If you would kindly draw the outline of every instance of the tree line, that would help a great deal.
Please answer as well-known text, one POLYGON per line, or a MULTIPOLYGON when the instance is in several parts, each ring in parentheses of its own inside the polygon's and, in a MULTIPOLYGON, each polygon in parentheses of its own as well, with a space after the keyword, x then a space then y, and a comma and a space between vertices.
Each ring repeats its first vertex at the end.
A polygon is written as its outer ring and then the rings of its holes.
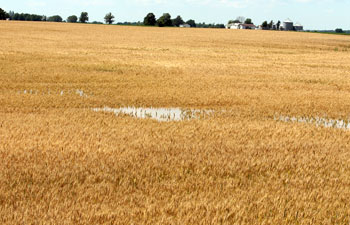
POLYGON ((247 24, 253 24, 252 19, 250 18, 246 18, 248 19, 244 18, 246 17, 240 16, 238 17, 234 20, 230 20, 229 19, 228 24, 240 23, 244 24, 242 23, 247 24))
POLYGON ((261 25, 261 26, 263 29, 272 30, 279 30, 281 26, 281 21, 279 21, 275 24, 273 20, 272 19, 269 23, 266 21, 264 21, 261 25))
POLYGON ((194 20, 192 20, 192 19, 185 22, 182 18, 181 16, 177 16, 176 18, 172 19, 170 14, 169 13, 165 13, 160 17, 157 19, 154 13, 148 13, 144 19, 143 24, 146 26, 150 26, 169 27, 176 26, 178 27, 186 23, 192 27, 196 27, 196 24, 194 20))
MULTIPOLYGON (((147 26, 170 27, 178 27, 185 24, 189 25, 190 27, 209 28, 225 28, 224 24, 215 24, 197 23, 192 19, 185 21, 180 15, 174 18, 173 19, 169 13, 165 13, 157 19, 154 13, 148 13, 145 18, 143 22, 118 22, 117 25, 124 25, 147 26)), ((59 15, 55 15, 48 17, 44 15, 40 15, 24 13, 16 13, 12 11, 7 12, 0 8, 0 20, 11 19, 9 20, 28 21, 47 21, 52 22, 85 23, 89 22, 89 16, 87 12, 82 12, 79 17, 76 15, 71 15, 65 20, 59 15)), ((115 21, 115 16, 110 12, 105 15, 104 20, 105 24, 113 24, 115 21)), ((101 24, 101 22, 95 21, 91 23, 97 24, 101 24)))
MULTIPOLYGON (((275 24, 273 20, 269 21, 271 22, 265 21, 260 26, 264 29, 271 29, 276 28, 274 29, 279 29, 281 24, 281 21, 279 21, 275 24)), ((229 19, 228 24, 240 23, 245 24, 254 24, 251 18, 246 18, 242 16, 240 16, 235 19, 236 20, 230 20, 229 19)))
MULTIPOLYGON (((7 20, 5 19, 20 21, 38 21, 59 22, 65 22, 74 23, 78 22, 82 23, 86 23, 89 21, 89 17, 87 12, 82 12, 79 17, 75 15, 73 15, 69 16, 65 21, 60 15, 55 15, 48 17, 44 15, 31 14, 25 13, 16 13, 12 11, 9 11, 8 13, 1 8, 0 9, 0 20, 7 20)), ((114 17, 112 13, 108 13, 104 18, 105 22, 111 25, 114 21, 114 17)), ((95 20, 93 23, 97 23, 95 20)))
POLYGON ((143 24, 143 25, 148 26, 169 27, 178 27, 185 24, 189 25, 190 27, 209 28, 225 28, 224 24, 216 24, 196 23, 194 19, 190 19, 186 21, 179 15, 173 19, 169 13, 165 13, 160 17, 157 19, 154 13, 148 13, 144 19, 143 24))

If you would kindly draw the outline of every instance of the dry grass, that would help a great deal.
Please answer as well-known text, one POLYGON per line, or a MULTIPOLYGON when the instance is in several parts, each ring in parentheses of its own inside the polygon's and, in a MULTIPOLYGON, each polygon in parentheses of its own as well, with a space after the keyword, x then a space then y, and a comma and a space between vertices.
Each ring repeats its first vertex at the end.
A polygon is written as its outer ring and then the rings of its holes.
POLYGON ((350 44, 346 36, 285 32, 215 30, 207 29, 170 29, 92 25, 19 22, 0 22, 0 223, 5 224, 252 224, 348 224, 350 220, 350 131, 319 128, 310 125, 277 122, 272 118, 276 114, 295 116, 325 116, 331 118, 349 118, 350 44), (151 120, 141 120, 129 117, 117 117, 109 113, 98 113, 91 111, 92 107, 116 107, 129 105, 138 106, 200 108, 227 110, 209 119, 162 123, 151 120), (89 97, 81 97, 74 92, 78 89, 84 91, 89 97), (24 94, 24 90, 32 90, 32 94, 24 94))

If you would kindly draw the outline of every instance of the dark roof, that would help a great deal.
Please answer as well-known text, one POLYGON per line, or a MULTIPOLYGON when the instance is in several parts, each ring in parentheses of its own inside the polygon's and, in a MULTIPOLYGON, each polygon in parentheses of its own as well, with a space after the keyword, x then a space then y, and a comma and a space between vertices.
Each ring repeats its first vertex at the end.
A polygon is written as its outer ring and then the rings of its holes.
POLYGON ((253 24, 242 24, 243 26, 250 27, 257 27, 253 24))

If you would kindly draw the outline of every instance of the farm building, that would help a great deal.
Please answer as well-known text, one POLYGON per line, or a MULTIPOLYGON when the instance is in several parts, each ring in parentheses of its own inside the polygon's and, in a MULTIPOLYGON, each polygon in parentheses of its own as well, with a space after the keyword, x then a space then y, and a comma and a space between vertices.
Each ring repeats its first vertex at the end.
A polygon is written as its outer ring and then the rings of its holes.
POLYGON ((283 30, 287 31, 291 31, 294 30, 294 26, 293 22, 289 19, 286 19, 283 23, 282 27, 283 29, 283 30))
POLYGON ((182 24, 178 27, 185 28, 189 28, 192 27, 188 24, 182 24))
POLYGON ((289 19, 287 19, 287 21, 286 19, 280 27, 280 30, 291 31, 303 31, 303 27, 300 23, 296 23, 294 26, 294 23, 289 19))
POLYGON ((256 29, 256 26, 253 24, 241 24, 240 29, 256 29))
POLYGON ((231 23, 229 24, 228 24, 225 26, 227 30, 228 29, 241 29, 239 28, 240 24, 241 23, 231 23))
POLYGON ((230 23, 232 24, 227 24, 226 27, 226 29, 256 29, 256 26, 254 24, 250 24, 236 23, 230 23))
POLYGON ((294 30, 297 31, 303 31, 303 27, 300 23, 296 23, 294 26, 294 30))

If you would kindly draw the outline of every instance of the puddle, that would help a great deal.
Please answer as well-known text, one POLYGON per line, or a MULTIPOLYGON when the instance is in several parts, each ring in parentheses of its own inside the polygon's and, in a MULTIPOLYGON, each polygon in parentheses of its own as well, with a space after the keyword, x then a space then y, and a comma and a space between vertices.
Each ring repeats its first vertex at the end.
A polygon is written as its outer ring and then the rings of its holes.
POLYGON ((136 118, 145 119, 153 119, 161 122, 176 121, 183 121, 188 120, 205 118, 214 114, 214 110, 204 110, 192 109, 170 108, 141 108, 129 107, 113 108, 106 107, 102 108, 95 108, 91 110, 98 112, 108 112, 113 113, 117 116, 122 115, 128 115, 136 118))
POLYGON ((83 92, 85 91, 77 89, 76 91, 76 95, 77 94, 81 97, 88 97, 88 95, 83 92))
POLYGON ((75 94, 80 96, 81 97, 88 97, 88 96, 84 91, 79 89, 73 90, 63 91, 65 90, 53 91, 50 90, 46 91, 41 91, 35 90, 29 89, 31 90, 24 90, 16 92, 19 94, 32 95, 58 95, 62 96, 75 94))
POLYGON ((294 123, 299 123, 312 124, 318 127, 332 128, 339 129, 350 130, 350 120, 345 120, 329 119, 321 117, 299 117, 281 116, 276 116, 273 118, 277 121, 287 122, 294 123))

